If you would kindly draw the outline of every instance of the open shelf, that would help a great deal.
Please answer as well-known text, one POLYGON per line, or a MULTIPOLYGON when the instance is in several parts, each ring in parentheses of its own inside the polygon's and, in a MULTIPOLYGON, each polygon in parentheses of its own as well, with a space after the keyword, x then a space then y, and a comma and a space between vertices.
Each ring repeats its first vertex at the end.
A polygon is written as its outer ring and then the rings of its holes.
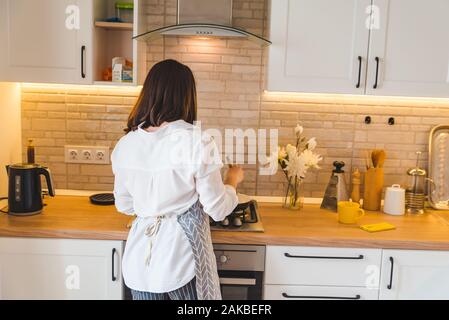
POLYGON ((94 81, 94 85, 103 86, 121 86, 125 87, 134 86, 136 85, 132 82, 121 82, 103 81, 94 81))
MULTIPOLYGON (((135 45, 133 39, 134 23, 128 22, 107 22, 108 19, 113 19, 117 17, 115 9, 115 4, 117 0, 95 0, 94 17, 95 21, 94 26, 95 39, 94 44, 94 84, 98 85, 117 86, 130 86, 135 85, 136 81, 130 82, 120 82, 104 81, 103 74, 107 69, 112 67, 112 60, 116 57, 122 57, 129 61, 135 63, 136 58, 135 45)), ((136 67, 133 70, 133 79, 136 73, 136 67)), ((132 0, 123 0, 126 2, 135 2, 132 0)))
POLYGON ((95 24, 96 27, 100 28, 104 28, 110 30, 123 30, 132 31, 133 29, 133 25, 132 23, 112 22, 96 21, 95 24))
POLYGON ((133 22, 106 22, 116 20, 118 15, 115 9, 115 5, 118 0, 94 0, 94 21, 92 29, 94 33, 93 54, 93 78, 94 84, 104 86, 135 86, 143 82, 146 71, 146 56, 147 44, 144 42, 138 42, 133 39, 134 34, 141 33, 146 29, 145 20, 146 19, 145 8, 155 0, 120 0, 126 2, 133 2, 135 5, 133 14, 134 18, 133 22), (116 57, 122 57, 133 63, 133 82, 119 82, 105 81, 103 74, 107 72, 112 66, 112 60, 116 57))

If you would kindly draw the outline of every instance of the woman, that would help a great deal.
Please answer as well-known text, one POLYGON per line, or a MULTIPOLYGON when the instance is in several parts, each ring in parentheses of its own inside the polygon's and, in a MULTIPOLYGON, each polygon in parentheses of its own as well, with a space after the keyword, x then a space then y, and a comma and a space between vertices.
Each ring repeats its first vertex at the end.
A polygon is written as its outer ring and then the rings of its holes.
POLYGON ((230 168, 223 184, 220 171, 223 165, 216 146, 211 138, 200 134, 193 124, 197 115, 197 98, 194 76, 188 67, 173 60, 165 60, 155 65, 148 74, 136 105, 129 116, 127 134, 117 144, 112 155, 112 164, 115 177, 114 193, 118 212, 136 216, 129 234, 122 264, 125 283, 132 291, 133 299, 155 300, 166 299, 221 299, 216 262, 213 254, 207 213, 215 221, 222 221, 238 204, 236 188, 243 179, 243 170, 236 166, 230 168))

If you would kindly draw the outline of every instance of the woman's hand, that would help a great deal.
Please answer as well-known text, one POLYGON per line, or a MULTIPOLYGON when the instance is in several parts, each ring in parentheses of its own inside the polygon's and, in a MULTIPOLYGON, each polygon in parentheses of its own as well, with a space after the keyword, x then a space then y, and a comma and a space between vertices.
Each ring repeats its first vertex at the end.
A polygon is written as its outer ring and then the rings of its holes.
POLYGON ((225 184, 230 185, 236 189, 239 184, 243 181, 244 177, 244 170, 239 166, 230 166, 227 172, 225 180, 225 184))

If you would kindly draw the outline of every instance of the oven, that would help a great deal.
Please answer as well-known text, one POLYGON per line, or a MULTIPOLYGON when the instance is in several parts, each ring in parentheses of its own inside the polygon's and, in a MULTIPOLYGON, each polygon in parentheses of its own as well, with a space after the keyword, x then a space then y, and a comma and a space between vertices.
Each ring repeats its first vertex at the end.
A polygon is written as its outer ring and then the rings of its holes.
MULTIPOLYGON (((245 245, 232 245, 214 244, 214 251, 217 261, 218 272, 220 280, 220 284, 223 300, 262 300, 263 296, 263 284, 265 264, 265 246, 245 245)), ((124 300, 132 300, 131 290, 124 284, 124 300)))
POLYGON ((214 244, 214 251, 217 261, 218 272, 220 279, 220 284, 223 300, 262 300, 263 296, 263 280, 265 265, 265 246, 245 245, 232 245, 214 244))

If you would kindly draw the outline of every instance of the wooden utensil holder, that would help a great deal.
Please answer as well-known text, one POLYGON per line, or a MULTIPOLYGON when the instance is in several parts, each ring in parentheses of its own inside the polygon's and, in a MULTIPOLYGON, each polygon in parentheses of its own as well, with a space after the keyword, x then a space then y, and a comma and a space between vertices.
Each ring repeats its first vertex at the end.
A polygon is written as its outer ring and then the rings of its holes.
POLYGON ((382 193, 384 184, 384 172, 383 168, 369 168, 365 174, 364 188, 364 192, 363 209, 370 211, 379 211, 381 208, 382 193))

